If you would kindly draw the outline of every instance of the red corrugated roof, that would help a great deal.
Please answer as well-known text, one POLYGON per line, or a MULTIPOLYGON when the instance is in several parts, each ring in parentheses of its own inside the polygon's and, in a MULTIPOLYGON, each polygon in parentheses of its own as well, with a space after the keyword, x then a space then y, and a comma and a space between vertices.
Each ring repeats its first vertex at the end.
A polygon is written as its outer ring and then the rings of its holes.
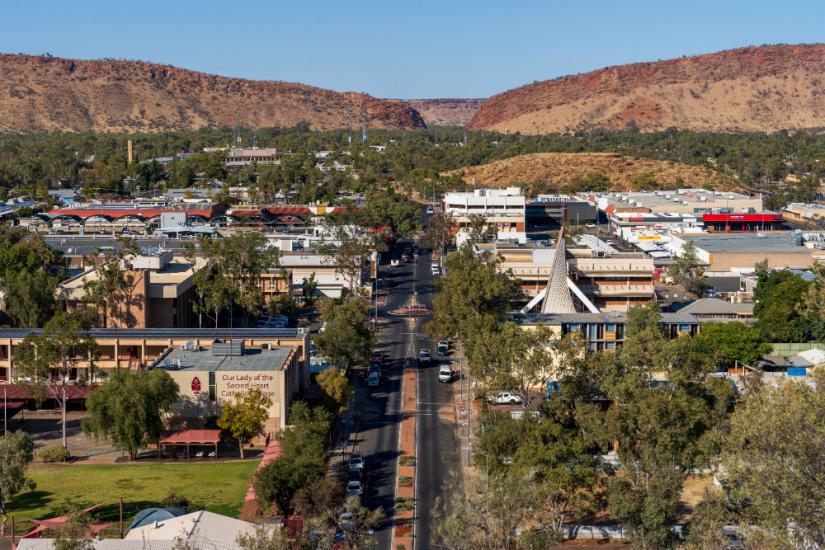
POLYGON ((215 444, 219 442, 221 430, 198 430, 193 429, 162 435, 159 439, 159 444, 215 444))
MULTIPOLYGON (((38 393, 38 387, 26 384, 7 384, 0 386, 0 402, 2 399, 2 390, 5 390, 8 401, 16 400, 25 400, 34 398, 38 393)), ((88 386, 83 386, 67 385, 66 390, 67 398, 72 399, 83 399, 87 398, 92 388, 88 386)), ((48 394, 51 392, 47 392, 47 397, 52 397, 48 394)))

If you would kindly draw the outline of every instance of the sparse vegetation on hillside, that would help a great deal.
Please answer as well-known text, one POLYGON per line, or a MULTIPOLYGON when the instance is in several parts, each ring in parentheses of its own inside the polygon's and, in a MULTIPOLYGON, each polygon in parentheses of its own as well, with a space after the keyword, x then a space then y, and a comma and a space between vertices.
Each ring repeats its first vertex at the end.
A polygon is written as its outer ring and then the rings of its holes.
POLYGON ((616 154, 598 153, 538 153, 518 156, 478 166, 461 169, 452 173, 460 174, 465 182, 494 187, 503 187, 511 185, 524 185, 533 193, 548 192, 596 190, 641 190, 654 188, 665 189, 684 187, 730 188, 734 186, 733 179, 709 168, 693 166, 681 163, 620 156, 616 154))

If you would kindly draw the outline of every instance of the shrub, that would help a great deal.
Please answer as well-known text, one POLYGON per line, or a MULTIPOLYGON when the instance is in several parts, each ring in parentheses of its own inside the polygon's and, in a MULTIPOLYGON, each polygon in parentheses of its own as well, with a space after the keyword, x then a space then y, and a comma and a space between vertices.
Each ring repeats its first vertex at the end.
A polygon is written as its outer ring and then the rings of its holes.
POLYGON ((72 457, 68 449, 60 445, 57 445, 44 448, 39 454, 44 463, 66 462, 72 457))
POLYGON ((416 462, 414 456, 406 455, 399 457, 399 464, 406 466, 414 466, 416 462))
POLYGON ((412 478, 409 476, 399 476, 398 481, 399 485, 407 487, 411 485, 412 483, 412 478))

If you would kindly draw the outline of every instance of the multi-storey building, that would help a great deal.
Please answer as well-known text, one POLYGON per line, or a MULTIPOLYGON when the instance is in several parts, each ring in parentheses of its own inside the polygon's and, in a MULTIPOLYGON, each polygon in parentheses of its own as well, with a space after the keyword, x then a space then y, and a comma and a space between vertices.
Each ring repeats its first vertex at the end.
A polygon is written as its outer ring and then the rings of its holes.
POLYGON ((445 193, 442 205, 445 214, 451 217, 457 228, 456 240, 459 246, 466 241, 476 220, 481 220, 484 227, 494 233, 496 239, 508 241, 526 242, 526 199, 519 187, 510 187, 505 189, 481 189, 470 192, 463 192, 445 193))

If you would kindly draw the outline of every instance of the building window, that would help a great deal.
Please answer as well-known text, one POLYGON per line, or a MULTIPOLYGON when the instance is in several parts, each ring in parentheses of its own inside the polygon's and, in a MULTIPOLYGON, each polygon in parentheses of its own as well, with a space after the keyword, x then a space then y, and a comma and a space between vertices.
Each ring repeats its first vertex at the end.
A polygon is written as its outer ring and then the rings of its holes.
POLYGON ((209 388, 209 400, 212 402, 216 402, 216 398, 217 394, 216 389, 216 376, 214 371, 210 371, 208 374, 209 388))
POLYGON ((608 332, 615 332, 615 325, 610 323, 605 325, 605 331, 608 332))
POLYGON ((610 350, 614 350, 615 348, 615 342, 606 342, 605 345, 605 349, 610 350))
POLYGON ((690 330, 690 325, 688 324, 680 324, 679 327, 679 331, 682 332, 689 332, 690 330))

